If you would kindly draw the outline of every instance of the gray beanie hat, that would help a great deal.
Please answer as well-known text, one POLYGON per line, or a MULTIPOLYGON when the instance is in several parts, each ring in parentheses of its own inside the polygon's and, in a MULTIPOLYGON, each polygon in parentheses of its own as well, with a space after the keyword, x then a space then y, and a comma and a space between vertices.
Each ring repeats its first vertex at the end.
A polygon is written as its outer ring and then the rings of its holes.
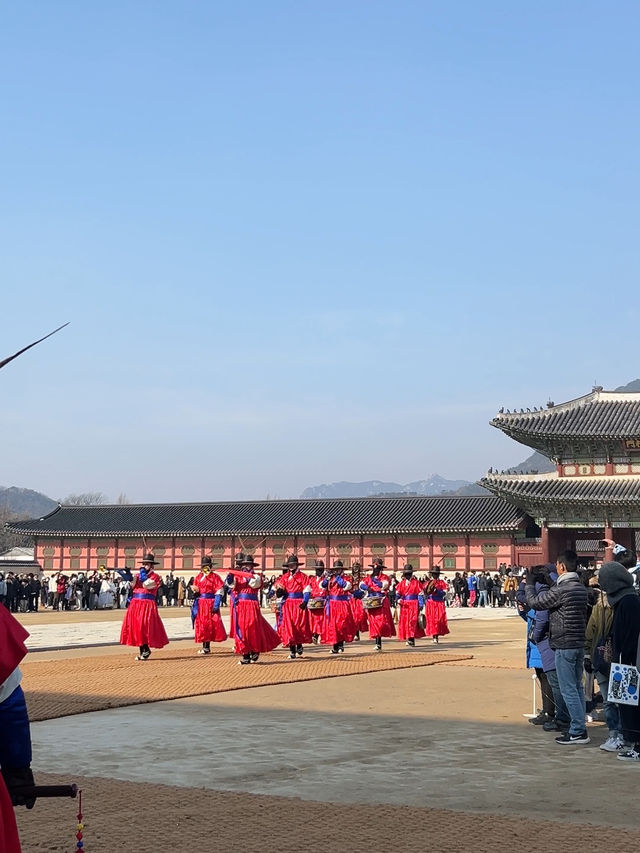
POLYGON ((601 566, 598 576, 599 584, 606 594, 610 605, 615 606, 625 595, 635 595, 636 593, 632 576, 626 568, 619 563, 615 562, 606 562, 601 566))

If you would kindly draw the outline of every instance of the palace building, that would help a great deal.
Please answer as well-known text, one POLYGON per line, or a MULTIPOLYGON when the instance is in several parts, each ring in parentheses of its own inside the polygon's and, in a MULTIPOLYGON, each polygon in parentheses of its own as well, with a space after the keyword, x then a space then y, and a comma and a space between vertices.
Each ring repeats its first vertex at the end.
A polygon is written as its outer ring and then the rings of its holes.
MULTIPOLYGON (((586 542, 591 544, 592 557, 598 556, 598 540, 611 539, 630 548, 636 548, 636 532, 640 527, 640 392, 608 392, 596 386, 590 394, 560 405, 549 403, 547 408, 515 412, 501 411, 490 423, 518 442, 545 454, 555 465, 555 471, 548 473, 488 473, 480 482, 488 490, 516 506, 537 523, 541 530, 540 562, 546 563, 564 548, 575 548, 584 554, 586 542)), ((609 560, 612 554, 603 554, 609 560)))
POLYGON ((265 572, 278 572, 286 554, 297 553, 308 566, 317 558, 329 565, 340 558, 347 568, 356 563, 366 567, 374 557, 382 556, 391 571, 410 562, 419 573, 438 567, 448 572, 494 570, 501 564, 527 566, 549 562, 564 548, 573 547, 586 559, 607 557, 597 543, 605 537, 634 548, 640 523, 640 393, 605 392, 598 386, 588 395, 560 405, 549 403, 547 408, 515 412, 501 411, 490 423, 520 443, 543 453, 556 465, 552 473, 488 473, 480 482, 491 494, 480 496, 400 497, 95 506, 61 506, 43 518, 8 524, 9 531, 35 538, 35 558, 46 571, 73 572, 135 567, 146 550, 154 551, 161 571, 189 575, 198 570, 202 556, 211 556, 217 568, 230 567, 237 552, 252 553, 265 572))

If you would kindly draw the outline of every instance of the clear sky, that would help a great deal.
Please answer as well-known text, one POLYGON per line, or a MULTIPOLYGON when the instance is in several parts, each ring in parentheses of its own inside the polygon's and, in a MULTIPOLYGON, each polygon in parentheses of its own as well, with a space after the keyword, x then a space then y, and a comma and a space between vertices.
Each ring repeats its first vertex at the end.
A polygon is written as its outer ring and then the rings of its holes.
POLYGON ((0 17, 2 357, 68 320, 71 326, 1 370, 0 484, 34 488, 58 499, 70 492, 99 491, 139 502, 295 497, 308 485, 339 480, 415 480, 431 473, 474 480, 488 468, 519 463, 529 452, 487 425, 497 408, 542 405, 583 395, 596 382, 609 389, 640 376, 637 337, 640 114, 638 93, 640 8, 636 2, 449 0, 262 0, 215 2, 208 0, 38 0, 4 5, 0 17))

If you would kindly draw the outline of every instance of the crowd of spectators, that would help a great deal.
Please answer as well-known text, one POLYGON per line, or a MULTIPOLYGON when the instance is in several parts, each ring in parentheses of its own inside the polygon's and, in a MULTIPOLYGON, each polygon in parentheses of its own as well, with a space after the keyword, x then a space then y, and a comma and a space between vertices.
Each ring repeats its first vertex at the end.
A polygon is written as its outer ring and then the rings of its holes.
MULTIPOLYGON (((60 572, 51 575, 0 573, 0 602, 13 612, 36 612, 40 609, 57 611, 113 609, 123 609, 127 606, 131 585, 116 571, 103 567, 96 571, 67 574, 60 572)), ((440 577, 447 583, 446 604, 451 607, 515 607, 515 598, 522 569, 515 566, 501 565, 497 573, 479 571, 457 572, 453 578, 440 577)), ((158 605, 162 607, 190 607, 194 598, 193 578, 178 577, 171 572, 164 576, 163 581, 157 592, 158 605)), ((266 606, 269 599, 269 591, 277 579, 277 574, 266 578, 260 593, 262 606, 266 606)), ((393 575, 389 596, 391 607, 395 606, 395 588, 401 577, 393 575)), ((225 592, 223 606, 227 605, 225 592)))
POLYGON ((527 666, 536 670, 542 697, 542 710, 530 721, 543 731, 555 733, 558 745, 584 745, 590 742, 587 724, 598 718, 600 703, 609 736, 599 747, 605 752, 614 753, 623 761, 640 762, 640 707, 609 700, 609 683, 611 666, 618 663, 636 666, 640 663, 640 596, 638 588, 640 569, 635 553, 610 541, 614 556, 614 561, 604 563, 599 567, 580 567, 575 552, 569 550, 560 554, 555 564, 533 567, 527 571, 517 592, 518 610, 527 623, 527 666))

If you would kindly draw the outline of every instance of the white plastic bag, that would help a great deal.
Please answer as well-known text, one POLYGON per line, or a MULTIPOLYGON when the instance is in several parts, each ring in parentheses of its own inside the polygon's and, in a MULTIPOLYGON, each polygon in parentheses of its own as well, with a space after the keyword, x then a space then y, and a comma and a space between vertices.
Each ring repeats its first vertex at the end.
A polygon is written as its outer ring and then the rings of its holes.
POLYGON ((639 700, 640 672, 635 666, 612 662, 611 667, 607 698, 609 702, 634 706, 638 706, 639 700))

